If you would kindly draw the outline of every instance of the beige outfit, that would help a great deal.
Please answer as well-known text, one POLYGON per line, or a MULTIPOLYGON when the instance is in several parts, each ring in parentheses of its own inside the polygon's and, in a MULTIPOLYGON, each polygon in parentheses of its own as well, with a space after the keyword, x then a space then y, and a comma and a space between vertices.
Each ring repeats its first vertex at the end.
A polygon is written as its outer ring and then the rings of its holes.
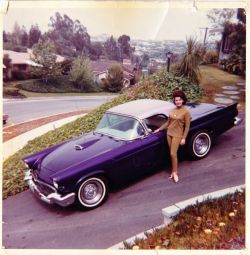
POLYGON ((178 164, 177 153, 180 143, 182 139, 186 139, 190 126, 190 113, 186 107, 182 106, 183 107, 173 109, 170 113, 167 122, 160 127, 159 130, 168 129, 167 132, 167 141, 169 146, 171 159, 172 163, 172 172, 176 172, 177 173, 178 164))

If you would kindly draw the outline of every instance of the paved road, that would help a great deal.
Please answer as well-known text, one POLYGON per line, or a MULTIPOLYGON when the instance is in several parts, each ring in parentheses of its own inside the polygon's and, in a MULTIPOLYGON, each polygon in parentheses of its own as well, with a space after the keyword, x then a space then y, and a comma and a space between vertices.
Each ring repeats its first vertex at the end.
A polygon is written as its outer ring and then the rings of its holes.
POLYGON ((234 186, 245 184, 245 121, 239 126, 234 128, 219 137, 216 141, 210 153, 206 158, 199 161, 182 161, 180 164, 180 181, 177 185, 168 179, 168 174, 169 168, 165 169, 145 178, 122 189, 111 193, 107 202, 97 209, 85 212, 81 212, 72 207, 63 209, 55 206, 46 205, 34 198, 31 192, 27 191, 7 199, 3 201, 3 245, 7 248, 27 248, 88 249, 105 249, 138 233, 159 225, 163 223, 163 217, 161 213, 161 209, 174 203, 202 194, 234 186))
POLYGON ((6 100, 3 101, 3 110, 4 114, 8 114, 9 118, 8 122, 13 124, 17 124, 21 122, 24 122, 29 120, 56 114, 85 109, 92 109, 104 103, 112 98, 113 96, 72 96, 70 97, 63 97, 41 98, 30 98, 26 99, 6 100))

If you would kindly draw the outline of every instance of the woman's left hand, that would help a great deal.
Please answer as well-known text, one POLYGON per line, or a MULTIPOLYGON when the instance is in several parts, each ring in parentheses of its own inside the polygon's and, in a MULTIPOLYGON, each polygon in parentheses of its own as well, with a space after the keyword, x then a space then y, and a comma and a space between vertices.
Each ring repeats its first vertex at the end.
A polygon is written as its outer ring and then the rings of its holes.
POLYGON ((185 139, 183 138, 182 140, 181 138, 180 145, 184 145, 185 143, 185 139))

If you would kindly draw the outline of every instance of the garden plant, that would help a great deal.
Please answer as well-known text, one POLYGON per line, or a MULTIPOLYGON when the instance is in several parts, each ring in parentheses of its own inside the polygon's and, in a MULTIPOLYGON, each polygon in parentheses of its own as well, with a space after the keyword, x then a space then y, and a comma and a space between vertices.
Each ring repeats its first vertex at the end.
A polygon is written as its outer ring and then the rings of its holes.
POLYGON ((153 232, 149 233, 145 232, 146 239, 136 238, 132 243, 124 242, 124 249, 132 249, 136 250, 141 249, 226 249, 245 249, 245 190, 241 190, 220 198, 213 199, 209 198, 208 200, 189 206, 173 218, 171 223, 163 227, 154 229, 153 232))

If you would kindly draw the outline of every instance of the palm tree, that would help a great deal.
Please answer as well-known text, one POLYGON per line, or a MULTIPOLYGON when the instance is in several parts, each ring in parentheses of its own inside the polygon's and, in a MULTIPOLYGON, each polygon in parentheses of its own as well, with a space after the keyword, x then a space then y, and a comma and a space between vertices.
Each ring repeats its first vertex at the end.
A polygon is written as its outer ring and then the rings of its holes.
POLYGON ((192 82, 199 84, 199 83, 201 76, 199 66, 199 64, 201 60, 204 53, 204 48, 200 45, 198 44, 194 38, 190 37, 191 38, 187 38, 187 47, 185 52, 181 60, 179 65, 177 66, 176 73, 177 76, 185 77, 189 79, 192 82))

